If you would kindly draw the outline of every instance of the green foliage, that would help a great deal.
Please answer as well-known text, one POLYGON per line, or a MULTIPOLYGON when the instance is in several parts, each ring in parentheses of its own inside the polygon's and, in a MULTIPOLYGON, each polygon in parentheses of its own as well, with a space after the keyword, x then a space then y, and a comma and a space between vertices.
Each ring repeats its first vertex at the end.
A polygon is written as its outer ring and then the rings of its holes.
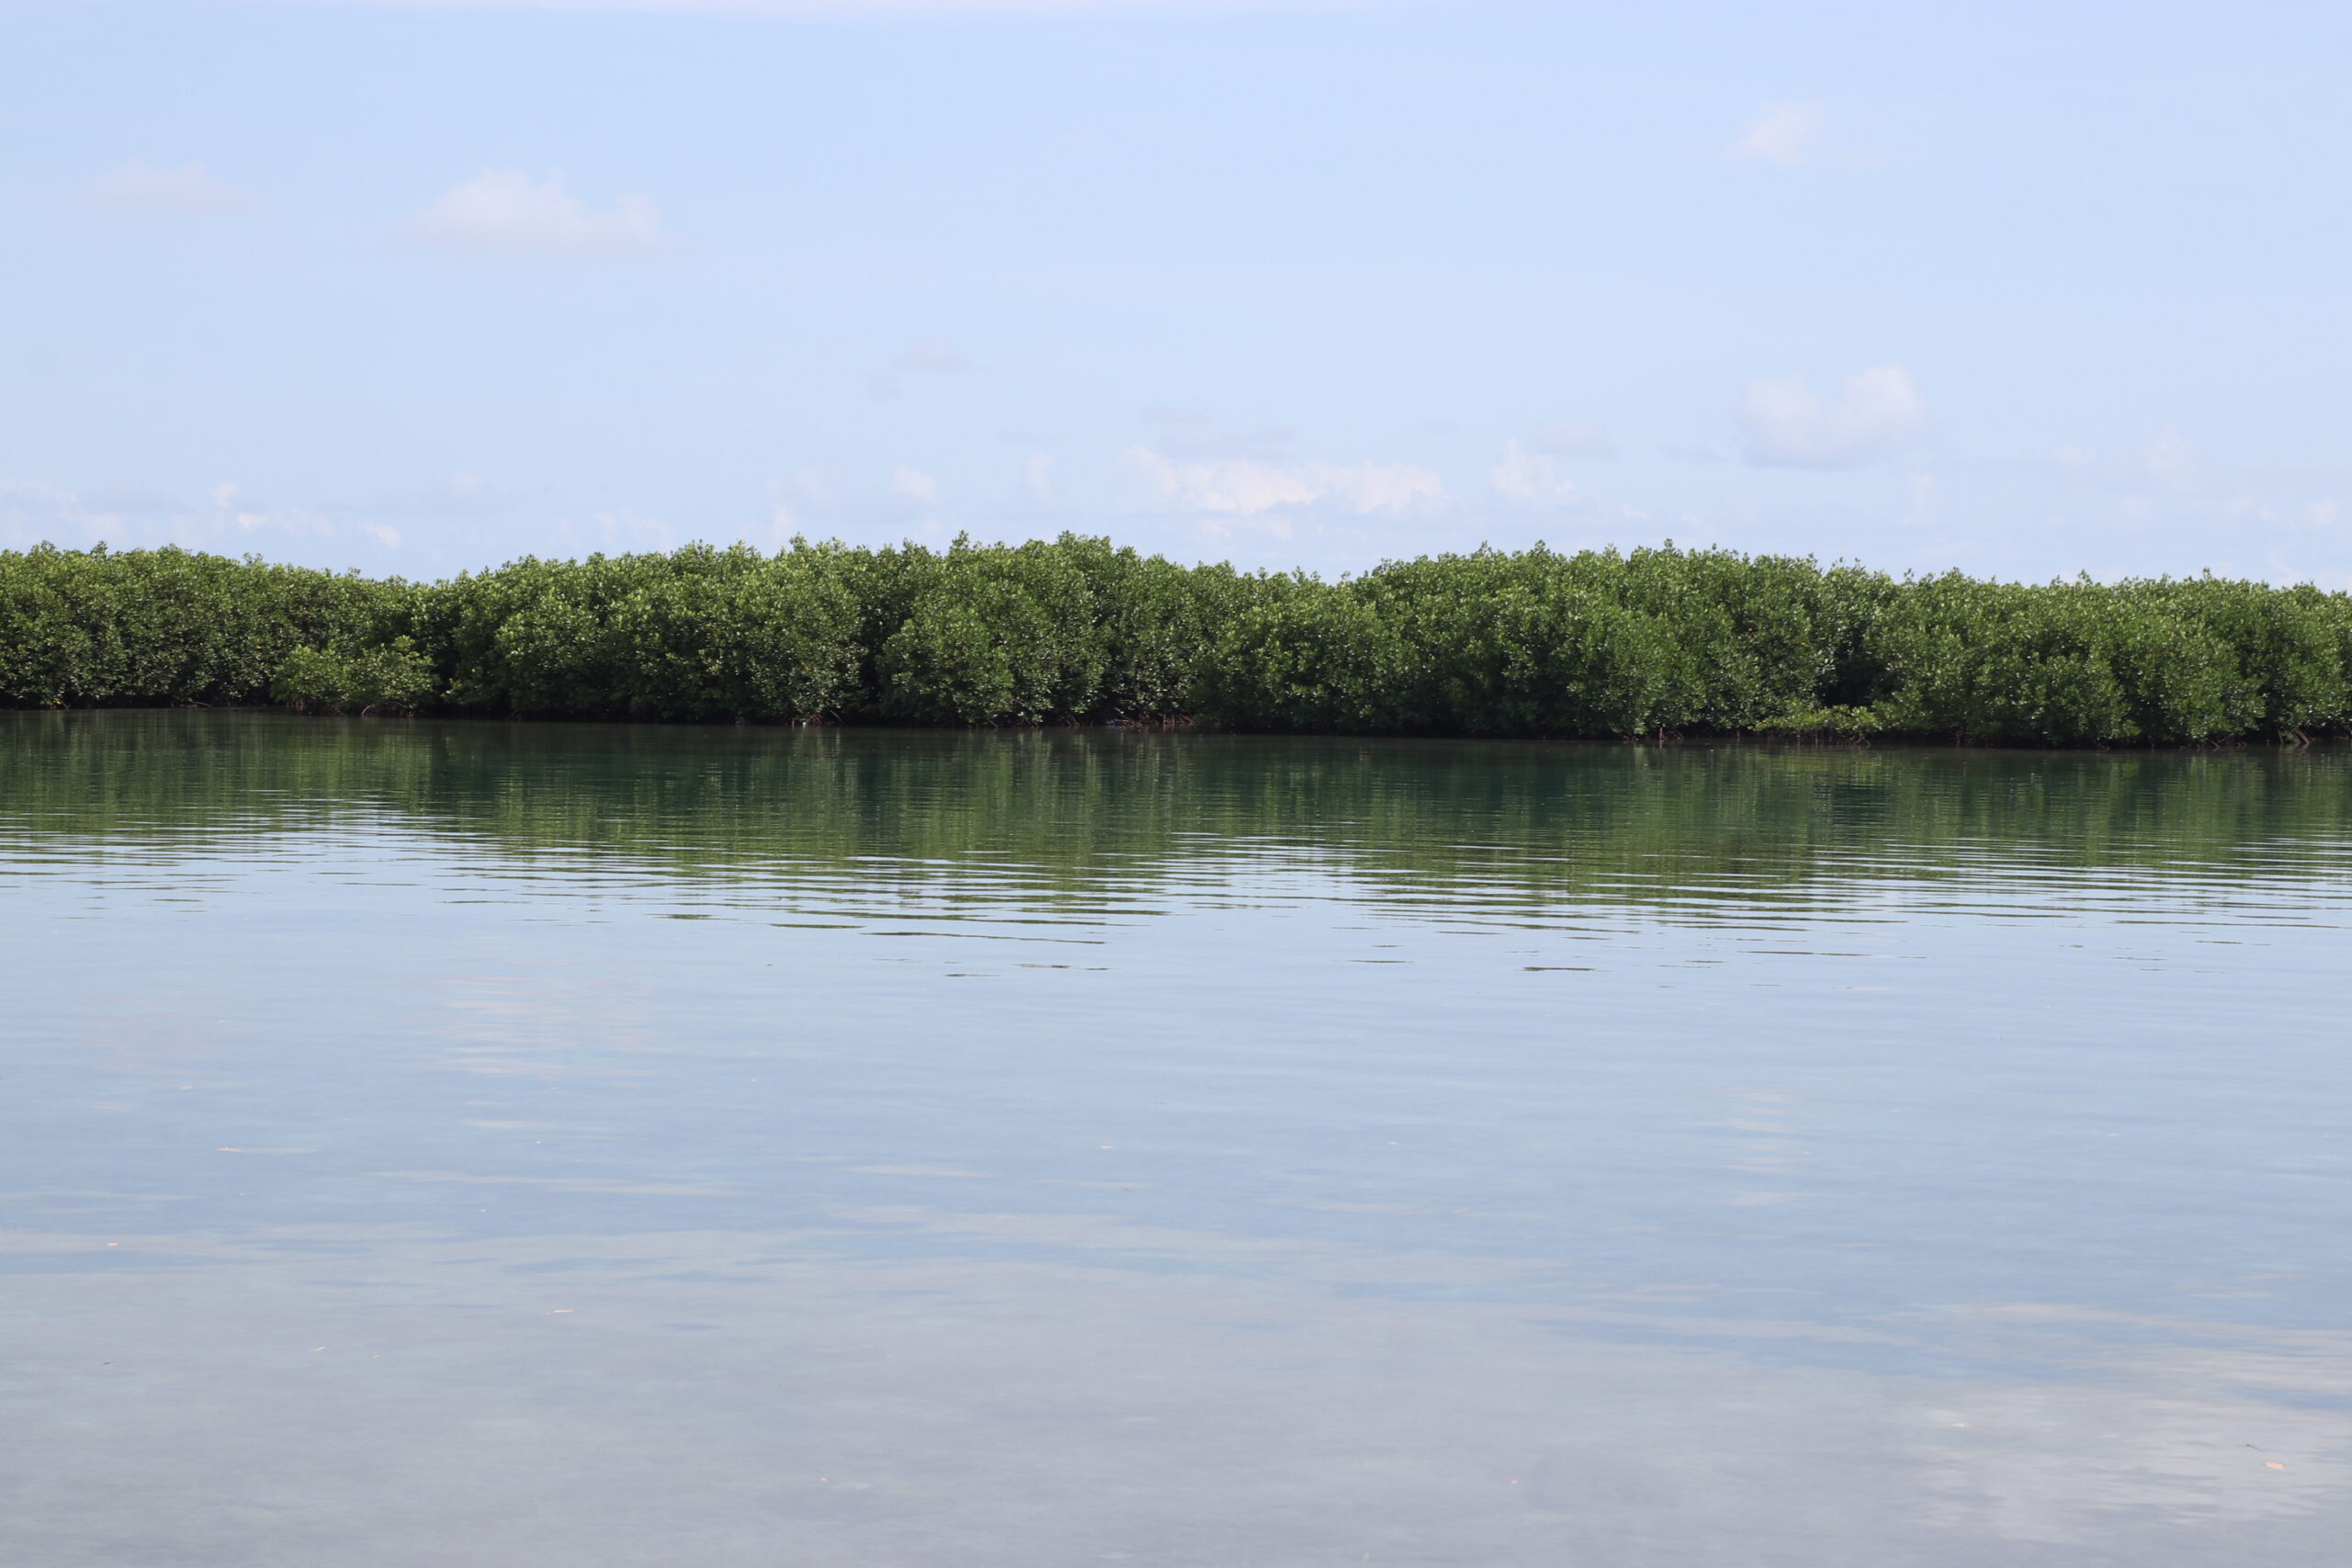
POLYGON ((277 702, 325 712, 422 708, 488 715, 986 726, 1191 721, 1239 729, 1351 734, 1601 737, 1747 732, 1854 740, 1874 733, 2040 746, 2193 745, 2256 738, 2298 740, 2352 730, 2352 598, 2208 578, 2026 585, 1946 575, 1902 581, 1853 567, 1718 550, 1481 551, 1394 561, 1343 581, 1182 565, 1068 534, 1050 543, 867 548, 798 541, 771 556, 742 546, 559 561, 532 558, 424 586, 167 550, 0 552, 0 705, 68 706, 277 702))
POLYGON ((311 648, 296 649, 284 661, 269 693, 274 700, 301 711, 323 714, 394 712, 407 714, 429 704, 435 684, 431 663, 417 651, 410 636, 402 635, 377 647, 343 653, 311 648))
POLYGON ((854 690, 859 662, 859 608, 837 547, 798 547, 771 558, 740 544, 727 551, 696 545, 666 555, 593 556, 579 563, 526 559, 436 586, 420 607, 419 633, 447 684, 447 705, 458 711, 557 716, 601 715, 670 719, 800 719, 818 716, 842 705, 854 690))
POLYGON ((876 707, 882 716, 922 723, 1027 724, 1087 716, 1100 692, 1107 662, 1107 641, 1092 584, 1066 551, 1035 543, 1017 547, 977 547, 960 538, 944 556, 908 547, 907 579, 911 591, 904 618, 880 645, 876 707))
POLYGON ((1784 735, 1805 739, 1826 739, 1849 742, 1858 741, 1886 728, 1883 716, 1871 708, 1800 703, 1753 726, 1758 733, 1784 735))
POLYGON ((380 640, 394 629, 412 591, 404 584, 194 553, 174 547, 124 552, 65 551, 42 545, 29 551, 0 551, 0 705, 33 707, 245 703, 264 700, 282 664, 297 648, 360 646, 380 640))
POLYGON ((2344 595, 2206 579, 2133 581, 2108 587, 2084 581, 2037 586, 1977 582, 1954 573, 1902 586, 1875 617, 1867 637, 1892 729, 2004 742, 2037 744, 2203 743, 2249 736, 2286 739, 2344 729, 2347 715, 2346 631, 2352 629, 2352 604, 2344 595))

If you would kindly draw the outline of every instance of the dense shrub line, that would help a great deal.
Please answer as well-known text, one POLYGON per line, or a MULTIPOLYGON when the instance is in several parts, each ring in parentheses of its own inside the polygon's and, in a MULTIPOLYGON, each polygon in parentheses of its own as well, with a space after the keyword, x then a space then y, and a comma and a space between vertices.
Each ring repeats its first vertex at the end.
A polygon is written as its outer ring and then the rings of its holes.
POLYGON ((2030 744, 2186 743, 2342 734, 2352 728, 2352 597, 2210 578, 2025 585, 1946 575, 1911 580, 1791 558, 1667 548, 1558 554, 1546 549, 1413 558, 1339 581, 1178 564, 1069 535, 1051 544, 866 548, 803 542, 770 557, 744 546, 550 562, 531 558, 431 585, 295 569, 175 550, 0 552, 0 704, 20 707, 279 702, 317 710, 981 725, 1183 719, 1249 730, 1590 737, 1709 732, 1889 733, 2030 744))

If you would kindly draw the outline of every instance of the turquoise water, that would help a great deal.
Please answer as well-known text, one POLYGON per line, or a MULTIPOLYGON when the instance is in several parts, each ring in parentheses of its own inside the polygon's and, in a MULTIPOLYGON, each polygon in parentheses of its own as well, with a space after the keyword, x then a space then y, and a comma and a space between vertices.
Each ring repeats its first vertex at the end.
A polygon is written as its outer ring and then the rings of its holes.
POLYGON ((0 714, 0 925, 15 981, 0 1058, 0 1559, 47 1564, 639 1565, 1305 1564, 2310 1564, 2333 1560, 2352 1520, 2352 1042, 2342 1019, 2352 900, 2352 761, 2342 751, 2124 755, 1385 742, 1085 732, 978 734, 310 721, 273 714, 0 714))

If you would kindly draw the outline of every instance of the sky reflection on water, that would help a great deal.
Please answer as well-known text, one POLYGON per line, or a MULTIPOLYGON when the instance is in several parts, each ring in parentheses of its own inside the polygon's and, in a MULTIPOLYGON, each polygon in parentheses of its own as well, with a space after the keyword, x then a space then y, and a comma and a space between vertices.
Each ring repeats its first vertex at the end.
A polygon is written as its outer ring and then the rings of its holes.
POLYGON ((0 1446, 0 1544, 42 1563, 2304 1563, 2326 1560, 2352 1517, 2344 1034, 2332 998, 2352 887, 2352 773, 2340 754, 2112 757, 1454 745, 1108 735, 981 736, 309 723, 269 715, 0 715, 0 925, 26 978, 7 1036, 0 1274, 17 1348, 0 1446))

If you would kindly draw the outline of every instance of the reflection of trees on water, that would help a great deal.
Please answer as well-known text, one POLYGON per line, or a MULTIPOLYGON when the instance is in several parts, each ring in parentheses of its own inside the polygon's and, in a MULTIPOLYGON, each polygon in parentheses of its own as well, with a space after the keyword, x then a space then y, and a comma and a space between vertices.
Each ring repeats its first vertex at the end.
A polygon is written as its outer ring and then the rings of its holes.
POLYGON ((103 835, 120 843, 167 832, 372 820, 515 853, 592 857, 595 866, 673 874, 791 868, 933 899, 982 874, 1037 891, 1096 891, 1240 868, 1341 871, 1408 898, 1418 883, 1493 898, 1705 899, 1719 883, 1742 896, 1818 896, 1888 878, 1992 874, 2013 880, 2083 867, 2335 881, 2352 840, 2352 756, 2342 752, 2070 753, 1270 738, 1089 730, 948 732, 298 719, 268 713, 107 712, 0 716, 0 816, 15 834, 103 835))

